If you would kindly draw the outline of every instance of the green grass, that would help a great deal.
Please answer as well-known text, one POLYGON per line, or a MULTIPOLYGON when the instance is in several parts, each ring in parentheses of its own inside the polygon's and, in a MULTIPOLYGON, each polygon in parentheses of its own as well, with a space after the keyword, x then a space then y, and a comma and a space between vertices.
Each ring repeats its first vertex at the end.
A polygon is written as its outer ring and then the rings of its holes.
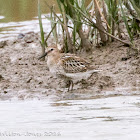
MULTIPOLYGON (((38 0, 38 15, 39 23, 40 31, 41 39, 40 43, 42 48, 42 56, 45 52, 45 47, 47 47, 47 42, 45 40, 43 27, 42 22, 41 13, 40 0, 38 0)), ((45 58, 44 58, 41 60, 45 60, 45 58)))
MULTIPOLYGON (((47 6, 50 10, 51 16, 46 18, 50 20, 52 27, 52 31, 49 33, 53 32, 53 35, 56 41, 56 45, 58 42, 58 31, 57 27, 61 27, 62 30, 63 44, 64 47, 66 52, 74 52, 79 49, 83 49, 88 50, 91 46, 91 41, 93 45, 98 45, 101 41, 101 36, 100 38, 101 33, 108 37, 108 41, 107 39, 106 42, 117 40, 123 43, 128 45, 132 45, 136 35, 140 32, 140 29, 138 21, 140 22, 140 7, 139 9, 140 2, 137 0, 127 0, 129 1, 121 0, 91 0, 88 5, 85 4, 85 0, 57 0, 57 2, 59 9, 61 17, 56 14, 55 9, 54 7, 50 6, 46 3, 47 6), (95 11, 99 13, 98 15, 102 20, 100 24, 104 28, 100 28, 102 27, 95 23, 97 17, 93 14, 95 13, 90 13, 90 11, 94 12, 95 11), (129 37, 127 41, 122 40, 121 35, 122 33, 126 36, 128 36, 129 37), (133 7, 134 11, 135 14, 131 14, 129 7, 133 7), (120 24, 123 22, 125 26, 125 28, 121 28, 120 24), (95 9, 95 4, 98 4, 97 8, 95 9), (104 11, 102 11, 103 7, 103 3, 104 5, 104 11), (73 25, 69 25, 69 22, 73 23, 71 24, 73 25), (82 27, 86 27, 86 31, 84 28, 82 27), (125 1, 126 3, 127 1, 127 7, 126 5, 125 1), (123 29, 125 32, 123 33, 123 29)), ((46 42, 43 35, 43 28, 41 20, 40 6, 38 6, 39 19, 42 44, 46 42)))

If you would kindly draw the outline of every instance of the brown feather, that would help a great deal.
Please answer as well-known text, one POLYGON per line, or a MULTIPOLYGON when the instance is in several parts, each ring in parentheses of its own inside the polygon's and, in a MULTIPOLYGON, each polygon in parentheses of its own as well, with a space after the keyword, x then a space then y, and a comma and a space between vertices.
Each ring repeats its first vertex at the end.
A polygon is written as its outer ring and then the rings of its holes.
POLYGON ((61 58, 63 65, 64 71, 68 73, 75 73, 82 72, 86 72, 89 68, 90 63, 83 59, 82 59, 79 57, 73 54, 63 54, 61 58))

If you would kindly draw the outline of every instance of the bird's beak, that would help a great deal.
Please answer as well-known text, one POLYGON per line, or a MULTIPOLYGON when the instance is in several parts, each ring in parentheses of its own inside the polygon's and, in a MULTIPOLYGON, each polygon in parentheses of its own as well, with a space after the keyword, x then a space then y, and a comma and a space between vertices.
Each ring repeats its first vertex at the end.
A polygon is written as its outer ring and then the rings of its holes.
POLYGON ((45 57, 47 54, 47 52, 45 53, 41 56, 37 59, 40 60, 40 59, 45 57))

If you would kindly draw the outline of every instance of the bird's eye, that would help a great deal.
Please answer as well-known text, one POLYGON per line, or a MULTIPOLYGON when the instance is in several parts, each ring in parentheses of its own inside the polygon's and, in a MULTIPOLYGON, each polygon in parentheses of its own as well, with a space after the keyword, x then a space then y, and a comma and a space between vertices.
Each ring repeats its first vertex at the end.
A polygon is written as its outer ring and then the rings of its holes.
POLYGON ((52 47, 51 51, 55 50, 53 49, 52 47))

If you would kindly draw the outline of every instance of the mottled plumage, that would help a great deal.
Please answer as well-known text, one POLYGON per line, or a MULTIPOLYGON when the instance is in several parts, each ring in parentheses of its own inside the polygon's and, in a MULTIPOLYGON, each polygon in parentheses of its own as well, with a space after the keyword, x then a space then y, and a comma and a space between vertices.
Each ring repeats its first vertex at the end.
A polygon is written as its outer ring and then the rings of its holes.
POLYGON ((94 72, 98 72, 100 70, 93 70, 93 69, 89 62, 88 62, 84 59, 77 56, 76 55, 67 53, 68 54, 62 53, 60 53, 60 52, 56 46, 51 46, 47 48, 46 53, 42 56, 39 58, 45 57, 47 54, 47 64, 51 73, 61 78, 63 78, 69 81, 69 85, 68 90, 69 90, 71 86, 71 91, 73 88, 73 81, 78 81, 80 80, 89 78, 94 72))
POLYGON ((80 58, 74 55, 68 54, 63 54, 61 58, 62 64, 63 62, 63 67, 66 73, 74 73, 83 72, 87 71, 89 67, 89 63, 83 59, 80 58))

